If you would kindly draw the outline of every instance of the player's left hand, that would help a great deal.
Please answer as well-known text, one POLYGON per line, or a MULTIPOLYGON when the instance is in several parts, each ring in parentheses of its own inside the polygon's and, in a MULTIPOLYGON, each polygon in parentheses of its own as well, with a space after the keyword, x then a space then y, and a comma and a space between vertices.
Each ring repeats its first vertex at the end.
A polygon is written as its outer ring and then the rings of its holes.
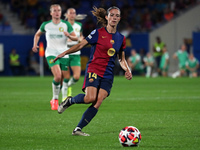
POLYGON ((131 80, 132 78, 132 73, 128 71, 125 72, 125 77, 127 80, 131 80))

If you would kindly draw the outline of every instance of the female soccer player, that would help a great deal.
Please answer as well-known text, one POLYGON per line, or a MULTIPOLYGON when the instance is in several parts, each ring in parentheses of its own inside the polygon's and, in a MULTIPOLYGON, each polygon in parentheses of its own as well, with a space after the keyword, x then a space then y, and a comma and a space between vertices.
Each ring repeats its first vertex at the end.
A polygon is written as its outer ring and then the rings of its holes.
POLYGON ((52 16, 52 20, 44 22, 42 24, 40 28, 36 33, 34 37, 34 42, 32 50, 35 52, 39 51, 37 50, 38 46, 37 45, 41 35, 45 32, 46 32, 47 47, 45 52, 45 56, 47 60, 49 66, 54 77, 52 84, 53 96, 52 100, 50 102, 52 111, 53 110, 57 110, 58 108, 58 98, 60 90, 60 81, 61 83, 63 76, 65 82, 66 74, 65 72, 68 70, 69 63, 68 65, 68 56, 66 56, 58 61, 54 63, 53 60, 59 54, 63 52, 67 49, 67 40, 68 38, 72 40, 78 40, 78 39, 75 34, 72 27, 69 22, 62 20, 61 19, 61 9, 60 5, 56 4, 52 4, 50 8, 50 15, 52 16))
MULTIPOLYGON (((79 80, 81 72, 80 54, 80 51, 78 51, 69 55, 69 65, 72 71, 73 75, 74 76, 70 78, 70 70, 68 69, 66 76, 67 76, 68 82, 63 82, 63 86, 65 84, 67 85, 62 88, 62 94, 63 100, 65 100, 67 96, 72 96, 72 90, 71 86, 77 82, 79 80), (63 88, 65 87, 68 87, 68 89, 63 88)), ((82 41, 84 37, 83 38, 82 29, 82 24, 80 22, 76 22, 75 20, 77 15, 76 14, 76 10, 73 8, 69 8, 65 14, 65 16, 70 24, 71 24, 77 37, 78 37, 78 41, 73 41, 69 39, 68 40, 67 45, 69 48, 75 45, 81 41, 82 41)))
POLYGON ((83 104, 93 103, 84 113, 77 127, 73 130, 72 135, 90 136, 82 131, 83 127, 84 127, 93 119, 97 112, 103 101, 110 93, 112 86, 114 76, 113 71, 115 63, 115 58, 118 56, 121 67, 125 70, 125 75, 126 79, 131 80, 132 78, 132 74, 129 68, 125 59, 125 55, 124 51, 126 47, 125 37, 117 31, 117 26, 120 20, 120 9, 114 6, 108 9, 107 11, 102 8, 96 9, 98 8, 94 7, 94 11, 92 11, 93 15, 97 17, 98 22, 100 22, 103 26, 102 28, 93 30, 86 38, 79 43, 72 47, 68 50, 62 53, 55 58, 54 61, 58 60, 67 54, 75 52, 83 48, 88 43, 92 45, 91 50, 90 59, 87 64, 87 68, 85 73, 85 77, 83 87, 83 91, 85 91, 85 94, 79 94, 74 97, 67 97, 66 100, 61 103, 58 108, 58 113, 61 113, 70 106, 76 103, 76 104, 85 103, 83 104))

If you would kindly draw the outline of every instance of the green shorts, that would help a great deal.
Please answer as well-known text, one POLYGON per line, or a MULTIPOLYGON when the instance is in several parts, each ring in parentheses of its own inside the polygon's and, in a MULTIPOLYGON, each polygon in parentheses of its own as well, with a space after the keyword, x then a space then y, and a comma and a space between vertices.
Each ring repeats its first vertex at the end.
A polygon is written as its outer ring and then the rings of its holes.
POLYGON ((179 69, 182 70, 186 70, 186 66, 182 64, 179 64, 179 69))
POLYGON ((53 56, 49 56, 47 57, 46 58, 47 62, 50 68, 54 66, 55 65, 59 65, 61 69, 61 70, 66 71, 68 70, 69 62, 69 58, 62 58, 58 59, 54 64, 53 60, 57 57, 53 56))
POLYGON ((69 55, 69 66, 81 66, 80 59, 80 55, 69 55))

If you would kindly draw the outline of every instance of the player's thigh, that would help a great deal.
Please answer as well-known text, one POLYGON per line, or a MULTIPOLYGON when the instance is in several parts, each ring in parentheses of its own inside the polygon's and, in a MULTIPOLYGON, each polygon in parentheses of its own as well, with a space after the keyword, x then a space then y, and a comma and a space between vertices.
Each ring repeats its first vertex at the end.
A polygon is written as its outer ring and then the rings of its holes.
POLYGON ((99 89, 98 93, 97 100, 94 104, 94 106, 96 109, 100 109, 99 108, 101 105, 104 99, 108 96, 108 92, 107 91, 103 89, 99 89))
POLYGON ((70 79, 70 70, 68 69, 67 71, 63 71, 62 69, 62 77, 66 79, 70 79))
POLYGON ((95 102, 97 98, 97 94, 98 90, 97 88, 92 86, 89 86, 85 88, 85 95, 84 102, 87 103, 94 103, 95 102))
POLYGON ((50 56, 46 57, 46 58, 49 68, 51 68, 51 71, 55 78, 56 77, 60 77, 61 76, 60 61, 61 60, 58 60, 55 62, 52 61, 57 57, 53 56, 50 56))
POLYGON ((78 80, 80 77, 81 71, 81 67, 79 66, 71 66, 72 71, 73 73, 73 77, 78 80))
POLYGON ((54 77, 54 79, 57 83, 58 82, 61 80, 61 71, 60 66, 56 64, 57 65, 52 66, 51 69, 52 73, 54 77))

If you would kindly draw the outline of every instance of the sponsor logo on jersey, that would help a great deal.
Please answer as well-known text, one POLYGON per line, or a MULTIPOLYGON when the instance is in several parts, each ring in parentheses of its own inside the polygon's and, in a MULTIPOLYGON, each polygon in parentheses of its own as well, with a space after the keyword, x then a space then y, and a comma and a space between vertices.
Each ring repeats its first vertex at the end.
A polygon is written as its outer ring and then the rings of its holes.
POLYGON ((114 40, 111 39, 110 42, 112 44, 116 43, 114 41, 114 40))
POLYGON ((106 38, 106 36, 102 36, 102 38, 106 38))
POLYGON ((113 56, 115 53, 115 49, 113 48, 109 48, 111 49, 108 49, 107 53, 109 56, 113 56))
POLYGON ((49 36, 51 39, 56 38, 62 38, 64 36, 60 34, 61 35, 57 34, 59 35, 55 34, 50 34, 49 36))
POLYGON ((64 30, 63 26, 62 28, 61 26, 59 29, 60 32, 63 32, 64 30))

